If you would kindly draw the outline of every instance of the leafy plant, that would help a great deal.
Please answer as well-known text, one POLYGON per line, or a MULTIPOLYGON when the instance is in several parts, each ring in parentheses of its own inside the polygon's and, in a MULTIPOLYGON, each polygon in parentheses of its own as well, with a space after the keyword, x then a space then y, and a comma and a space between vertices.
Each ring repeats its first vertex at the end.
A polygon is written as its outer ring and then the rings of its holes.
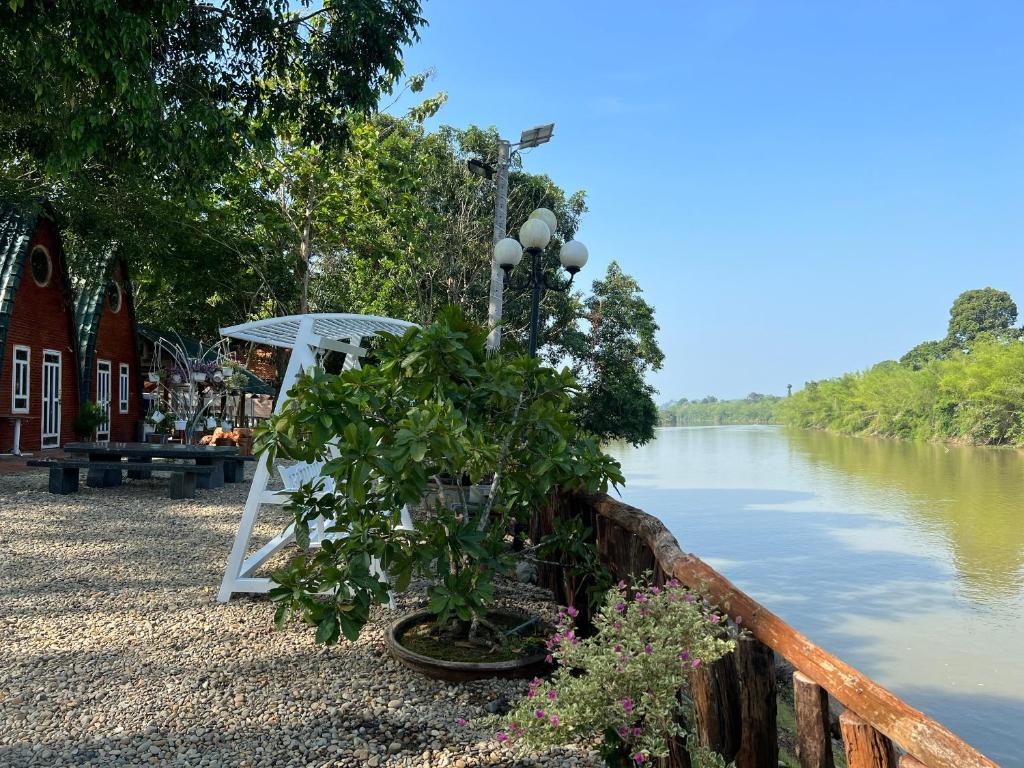
POLYGON ((567 606, 585 607, 584 617, 589 621, 591 611, 601 604, 607 591, 614 584, 612 574, 602 564, 593 542, 593 529, 589 527, 578 517, 554 517, 552 532, 544 535, 538 543, 537 554, 541 560, 559 563, 562 580, 563 598, 567 606))
POLYGON ((488 624, 487 611, 493 600, 493 577, 508 565, 504 536, 511 518, 523 520, 558 487, 597 492, 623 480, 618 465, 601 451, 596 438, 577 431, 569 403, 577 390, 572 376, 529 358, 486 354, 486 329, 466 320, 458 309, 449 308, 431 325, 380 339, 373 364, 331 375, 314 367, 289 391, 289 404, 258 431, 256 449, 304 462, 326 461, 322 474, 334 480, 334 493, 319 494, 320 482, 309 484, 294 495, 289 508, 294 515, 299 546, 307 547, 310 523, 322 515, 332 531, 348 533, 333 544, 296 560, 273 576, 279 585, 271 591, 280 624, 293 615, 318 626, 318 639, 333 643, 342 635, 354 639, 367 620, 369 604, 387 601, 388 582, 379 572, 367 572, 372 560, 393 577, 395 589, 405 589, 414 573, 430 578, 429 609, 437 618, 437 630, 491 647, 502 644, 505 635, 488 624), (410 531, 399 528, 403 507, 419 507, 428 494, 437 494, 430 514, 410 531), (490 491, 484 502, 471 503, 469 486, 442 483, 440 477, 469 478, 473 484, 490 475, 490 491))
MULTIPOLYGON (((556 633, 548 642, 552 657, 560 664, 551 681, 532 680, 526 698, 509 714, 506 727, 498 733, 498 740, 516 739, 531 747, 565 744, 599 736, 607 764, 621 766, 624 759, 639 764, 667 755, 671 742, 688 736, 679 719, 685 709, 678 692, 687 689, 690 674, 696 667, 718 660, 736 648, 721 616, 709 604, 673 580, 659 588, 644 578, 630 588, 623 582, 608 591, 595 620, 596 635, 585 639, 577 636, 574 608, 562 613, 556 633)), ((697 766, 721 765, 721 759, 700 750, 688 741, 697 766)))
POLYGON ((86 439, 92 436, 96 429, 106 421, 107 417, 106 410, 97 404, 92 402, 83 403, 72 423, 72 429, 76 437, 80 439, 86 439))

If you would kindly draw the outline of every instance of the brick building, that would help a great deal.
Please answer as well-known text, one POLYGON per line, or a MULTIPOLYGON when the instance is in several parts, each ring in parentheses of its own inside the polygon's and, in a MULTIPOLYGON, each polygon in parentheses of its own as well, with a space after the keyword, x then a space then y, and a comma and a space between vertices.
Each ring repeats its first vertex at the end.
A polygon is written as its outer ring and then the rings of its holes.
POLYGON ((55 448, 73 438, 72 425, 79 408, 79 372, 73 296, 66 262, 58 232, 47 210, 30 211, 0 204, 0 454, 16 448, 27 451, 55 448))
POLYGON ((79 289, 75 309, 80 367, 79 389, 83 400, 96 402, 106 409, 109 419, 97 430, 96 440, 135 441, 141 439, 142 401, 142 380, 137 346, 134 306, 127 269, 123 259, 110 252, 95 263, 93 273, 85 279, 79 289))

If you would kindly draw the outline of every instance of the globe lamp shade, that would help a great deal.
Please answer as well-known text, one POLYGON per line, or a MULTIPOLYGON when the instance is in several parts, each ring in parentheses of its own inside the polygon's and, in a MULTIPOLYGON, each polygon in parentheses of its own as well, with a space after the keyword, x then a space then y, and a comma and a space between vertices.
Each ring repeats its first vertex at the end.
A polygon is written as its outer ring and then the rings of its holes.
POLYGON ((576 274, 586 263, 588 259, 588 250, 584 244, 575 240, 571 240, 561 247, 559 256, 562 266, 571 274, 576 274))
POLYGON ((494 256, 497 263, 501 268, 507 271, 516 266, 522 259, 523 253, 523 249, 519 242, 512 238, 504 238, 496 243, 494 247, 494 256))
POLYGON ((546 247, 550 240, 551 236, 551 231, 547 224, 540 218, 530 218, 520 227, 519 234, 519 239, 523 247, 527 249, 542 249, 546 247))
POLYGON ((546 208, 542 207, 534 210, 529 217, 531 219, 540 219, 548 226, 549 230, 552 235, 557 231, 557 220, 553 212, 546 208))

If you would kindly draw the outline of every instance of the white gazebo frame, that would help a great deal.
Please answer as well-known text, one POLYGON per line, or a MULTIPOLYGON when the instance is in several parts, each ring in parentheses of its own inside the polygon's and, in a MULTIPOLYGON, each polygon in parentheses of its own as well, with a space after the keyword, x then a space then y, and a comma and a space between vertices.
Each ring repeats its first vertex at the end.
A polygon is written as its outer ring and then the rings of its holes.
MULTIPOLYGON (((262 344, 292 349, 274 411, 278 414, 288 400, 287 393, 303 371, 317 365, 319 354, 330 351, 345 353, 344 369, 358 368, 366 350, 360 346, 362 339, 384 332, 401 335, 417 324, 395 319, 368 315, 331 313, 297 315, 256 321, 221 329, 221 336, 262 344)), ((246 503, 218 595, 218 602, 228 602, 234 593, 266 593, 274 586, 270 578, 254 576, 258 568, 280 549, 295 540, 293 523, 246 558, 251 538, 262 505, 282 505, 288 501, 289 493, 266 490, 273 470, 265 453, 258 458, 246 503)))

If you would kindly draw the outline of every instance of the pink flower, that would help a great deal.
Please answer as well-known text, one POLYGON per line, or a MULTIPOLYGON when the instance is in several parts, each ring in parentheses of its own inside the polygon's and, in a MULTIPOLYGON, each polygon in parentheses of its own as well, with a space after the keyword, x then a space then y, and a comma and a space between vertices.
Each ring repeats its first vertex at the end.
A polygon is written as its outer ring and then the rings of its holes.
POLYGON ((527 696, 532 698, 536 696, 536 690, 532 688, 530 688, 527 693, 527 696))
POLYGON ((688 660, 690 655, 688 651, 683 651, 680 655, 680 659, 684 661, 688 660))
POLYGON ((675 578, 671 578, 668 583, 668 587, 675 588, 679 586, 679 581, 675 578))
POLYGON ((621 644, 616 644, 612 650, 616 653, 620 653, 622 652, 622 648, 621 644))
POLYGON ((624 590, 628 587, 624 581, 620 580, 617 585, 618 590, 624 590))
POLYGON ((499 742, 503 742, 508 739, 508 735, 503 731, 499 731, 496 735, 496 737, 499 742))
POLYGON ((640 727, 634 727, 632 731, 632 735, 635 739, 636 738, 640 736, 642 731, 640 727))
POLYGON ((465 726, 468 722, 463 718, 459 718, 457 721, 457 725, 461 727, 465 726))
POLYGON ((614 626, 616 630, 620 630, 624 627, 621 621, 616 621, 614 625, 614 626))
POLYGON ((646 646, 645 644, 645 653, 650 654, 654 653, 653 652, 653 647, 651 644, 647 644, 646 646))
POLYGON ((719 615, 713 614, 710 617, 710 623, 713 625, 717 625, 720 619, 719 615))
POLYGON ((697 668, 699 667, 701 663, 701 659, 694 659, 691 664, 692 668, 696 669, 697 668))
POLYGON ((695 597, 690 593, 688 593, 684 596, 684 600, 688 603, 692 603, 691 604, 695 601, 695 597))
POLYGON ((567 608, 567 612, 568 616, 572 617, 576 617, 578 615, 578 611, 574 606, 570 606, 567 608))
POLYGON ((547 697, 552 700, 556 699, 558 694, 556 690, 554 689, 550 689, 547 693, 547 697))
POLYGON ((537 719, 543 719, 545 716, 545 712, 541 709, 537 709, 534 714, 537 719))
POLYGON ((545 662, 549 664, 553 663, 553 656, 549 653, 545 658, 545 662))
POLYGON ((615 606, 615 610, 621 614, 626 612, 626 605, 622 602, 618 602, 615 606))
POLYGON ((550 722, 553 727, 557 727, 559 724, 559 720, 558 716, 554 715, 551 715, 549 719, 550 722))
POLYGON ((631 698, 627 698, 622 701, 622 706, 625 713, 631 713, 633 709, 633 702, 631 698))
POLYGON ((522 728, 516 723, 510 723, 509 726, 510 730, 515 734, 519 734, 522 732, 522 728))
POLYGON ((638 752, 633 755, 633 759, 637 764, 641 764, 645 762, 647 757, 642 753, 638 752))
POLYGON ((617 733, 620 738, 624 740, 628 737, 629 733, 628 729, 625 726, 618 728, 617 733))
POLYGON ((661 590, 659 587, 655 586, 651 589, 652 594, 657 595, 661 594, 661 590))
POLYGON ((743 617, 741 616, 737 616, 735 620, 735 622, 738 626, 742 624, 743 622, 743 617))

